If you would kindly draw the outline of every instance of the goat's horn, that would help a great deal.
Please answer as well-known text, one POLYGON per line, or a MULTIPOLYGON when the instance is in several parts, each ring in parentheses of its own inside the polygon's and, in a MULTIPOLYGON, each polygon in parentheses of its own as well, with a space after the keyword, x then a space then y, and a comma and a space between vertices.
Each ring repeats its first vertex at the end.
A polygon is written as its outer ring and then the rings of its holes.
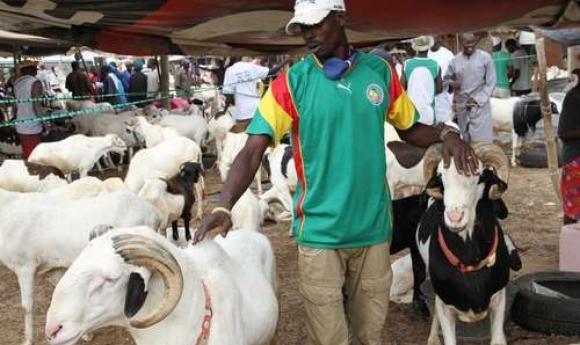
POLYGON ((142 319, 129 321, 131 326, 140 329, 149 327, 165 319, 173 310, 181 298, 183 287, 183 278, 181 269, 177 261, 169 251, 153 240, 144 236, 138 235, 118 235, 113 238, 113 246, 118 254, 129 264, 146 268, 152 272, 156 272, 160 274, 165 286, 165 296, 155 310, 142 319))
MULTIPOLYGON (((497 176, 504 182, 507 183, 509 176, 509 160, 501 148, 496 145, 488 143, 474 143, 472 146, 476 154, 481 161, 484 167, 492 167, 497 176)), ((489 198, 493 200, 501 198, 502 194, 506 191, 499 190, 498 186, 493 185, 489 192, 489 198)))
MULTIPOLYGON (((442 159, 442 144, 434 144, 428 148, 424 156, 424 160, 423 171, 425 183, 428 183, 432 178, 439 163, 442 159)), ((430 196, 437 199, 442 199, 443 196, 440 190, 432 188, 433 189, 427 189, 426 193, 430 196)))

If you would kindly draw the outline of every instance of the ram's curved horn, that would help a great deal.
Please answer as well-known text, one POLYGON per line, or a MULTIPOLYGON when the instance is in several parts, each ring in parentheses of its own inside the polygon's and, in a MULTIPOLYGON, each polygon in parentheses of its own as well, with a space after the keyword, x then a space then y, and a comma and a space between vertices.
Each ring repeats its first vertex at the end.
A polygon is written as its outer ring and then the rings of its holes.
POLYGON ((160 274, 165 286, 165 295, 160 304, 149 314, 143 318, 138 320, 130 320, 130 326, 137 328, 147 328, 161 321, 171 313, 181 298, 183 287, 183 278, 181 269, 177 261, 170 252, 155 241, 147 237, 139 235, 119 235, 113 237, 113 246, 118 254, 122 256, 127 263, 132 265, 139 266, 160 274))
MULTIPOLYGON (((423 172, 425 183, 428 183, 431 179, 436 171, 437 167, 439 163, 442 159, 442 148, 441 144, 434 144, 428 148, 424 156, 423 172)), ((437 188, 427 188, 426 193, 431 197, 438 199, 443 199, 442 191, 437 188)))
MULTIPOLYGON (((507 183, 509 176, 509 160, 501 148, 496 145, 488 143, 477 143, 472 145, 474 151, 482 163, 484 167, 492 167, 495 173, 503 182, 507 183)), ((489 198, 493 200, 501 198, 501 197, 505 190, 501 190, 494 184, 489 191, 489 198)))

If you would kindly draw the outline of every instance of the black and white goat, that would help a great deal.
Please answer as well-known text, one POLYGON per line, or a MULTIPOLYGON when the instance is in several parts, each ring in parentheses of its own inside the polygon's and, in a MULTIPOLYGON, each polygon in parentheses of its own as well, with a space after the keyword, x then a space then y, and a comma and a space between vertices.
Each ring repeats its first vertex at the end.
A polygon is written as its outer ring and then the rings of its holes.
MULTIPOLYGON (((530 94, 530 95, 519 97, 513 97, 505 99, 491 98, 492 118, 494 130, 498 132, 512 133, 512 149, 511 162, 512 166, 516 166, 516 158, 522 146, 522 140, 529 132, 534 133, 538 122, 542 119, 542 115, 541 100, 538 94, 530 94)), ((559 110, 562 99, 557 94, 550 95, 551 103, 551 110, 552 114, 559 114, 559 110)))
MULTIPOLYGON (((183 219, 185 231, 185 237, 188 242, 191 239, 190 226, 192 208, 196 200, 195 195, 202 196, 202 191, 194 192, 194 188, 200 189, 199 183, 201 179, 205 174, 202 164, 199 162, 186 162, 181 166, 179 174, 166 181, 167 183, 167 191, 173 194, 183 195, 184 199, 184 205, 182 210, 181 217, 183 219)), ((172 228, 172 235, 174 240, 178 241, 178 223, 175 219, 171 224, 172 228)), ((201 199, 197 201, 201 204, 202 200, 201 199)))
POLYGON ((431 147, 425 157, 425 176, 428 181, 427 193, 433 198, 421 220, 417 233, 417 244, 432 282, 435 295, 435 310, 428 344, 439 344, 438 331, 441 326, 445 345, 456 345, 455 331, 456 317, 465 322, 473 322, 481 320, 489 314, 491 321, 491 345, 507 344, 503 328, 506 299, 506 286, 509 280, 509 269, 520 270, 521 262, 512 242, 503 232, 496 216, 497 211, 494 207, 494 200, 498 200, 507 188, 508 168, 508 159, 499 147, 488 144, 473 146, 480 160, 479 175, 466 176, 458 173, 453 160, 448 168, 444 168, 441 158, 440 147, 431 147))

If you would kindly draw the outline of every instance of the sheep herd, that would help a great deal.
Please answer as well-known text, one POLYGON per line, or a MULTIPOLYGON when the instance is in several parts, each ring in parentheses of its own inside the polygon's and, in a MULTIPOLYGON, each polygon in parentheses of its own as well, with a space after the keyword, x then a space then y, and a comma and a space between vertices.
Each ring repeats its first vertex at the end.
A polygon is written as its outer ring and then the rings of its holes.
MULTIPOLYGON (((229 131, 236 124, 230 114, 234 109, 222 113, 223 100, 211 99, 200 104, 192 103, 188 109, 167 111, 150 106, 118 112, 106 104, 95 104, 88 101, 67 103, 68 110, 97 109, 98 115, 76 117, 72 120, 76 133, 60 141, 40 144, 32 153, 28 162, 16 159, 3 160, 0 165, 0 262, 16 274, 20 288, 25 328, 23 345, 31 345, 33 341, 34 286, 37 273, 69 268, 55 289, 46 320, 45 337, 53 345, 75 344, 79 339, 104 326, 115 325, 127 328, 137 344, 195 344, 212 332, 207 344, 269 344, 274 335, 278 317, 275 261, 272 245, 259 230, 265 219, 292 220, 292 196, 298 182, 291 145, 288 141, 266 151, 262 164, 269 176, 271 188, 262 193, 261 168, 255 176, 257 195, 249 188, 232 209, 233 232, 226 238, 217 237, 194 246, 187 245, 192 235, 189 222, 202 217, 205 189, 203 152, 215 150, 220 177, 225 181, 233 161, 246 142, 247 134, 229 131), (119 157, 117 164, 129 163, 125 178, 113 177, 103 180, 87 175, 95 166, 101 171, 101 162, 112 168, 116 168, 112 153, 119 157), (183 219, 184 228, 178 228, 178 219, 183 219), (80 178, 72 180, 76 172, 80 178)), ((416 153, 398 142, 385 145, 388 181, 394 199, 399 199, 425 188, 424 150, 416 153)), ((408 277, 397 277, 399 271, 409 272, 410 261, 408 256, 394 265, 393 299, 407 300, 413 283, 403 281, 408 277)), ((385 135, 391 139, 399 138, 391 127, 385 123, 385 135)))
MULTIPOLYGON (((85 101, 67 103, 68 110, 93 109, 97 113, 87 116, 77 116, 72 120, 76 133, 60 141, 43 143, 35 148, 28 160, 7 159, 0 162, 0 262, 16 274, 20 288, 25 328, 23 344, 33 344, 34 287, 37 274, 71 267, 55 289, 52 306, 47 315, 46 338, 52 344, 74 344, 81 337, 107 324, 121 324, 135 330, 134 338, 140 344, 159 344, 161 337, 167 342, 167 334, 175 334, 174 344, 195 343, 197 333, 178 330, 201 322, 204 314, 204 293, 216 312, 210 344, 228 344, 244 338, 244 344, 266 344, 272 338, 277 321, 278 307, 275 295, 275 267, 273 251, 268 239, 258 232, 266 214, 274 217, 269 206, 279 198, 260 200, 249 188, 232 210, 234 233, 226 239, 208 240, 193 247, 186 243, 191 237, 190 222, 202 216, 205 181, 202 149, 217 151, 217 164, 224 179, 234 158, 244 145, 247 135, 228 132, 235 123, 229 112, 216 117, 217 110, 193 103, 188 109, 168 111, 150 106, 140 109, 133 108, 119 112, 106 105, 85 101), (95 166, 101 171, 103 163, 113 169, 126 160, 129 164, 125 178, 111 177, 103 180, 87 175, 95 166), (262 302, 256 304, 246 292, 260 289, 262 302), (109 303, 108 315, 92 316, 109 303), (84 277, 84 281, 67 279, 74 271, 84 277), (136 325, 140 320, 151 327, 151 334, 136 325), (81 312, 84 322, 72 325, 70 317, 78 317, 81 312), (227 317, 216 313, 221 309, 229 311, 227 317), (185 227, 177 228, 180 217, 185 227), (202 309, 190 307, 194 303, 202 309)), ((261 175, 257 175, 257 186, 261 195, 261 175)))

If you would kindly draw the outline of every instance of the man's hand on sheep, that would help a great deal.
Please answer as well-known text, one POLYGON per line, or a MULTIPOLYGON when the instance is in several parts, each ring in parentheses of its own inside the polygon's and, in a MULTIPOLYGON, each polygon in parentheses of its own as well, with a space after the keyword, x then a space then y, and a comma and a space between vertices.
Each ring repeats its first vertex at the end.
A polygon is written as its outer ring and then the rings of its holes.
POLYGON ((459 135, 455 133, 450 132, 443 137, 443 144, 442 151, 444 164, 444 168, 448 168, 450 164, 450 158, 452 157, 459 173, 469 176, 478 174, 478 160, 477 156, 469 144, 461 139, 459 135))
POLYGON ((222 235, 224 238, 232 227, 231 215, 225 212, 221 212, 213 212, 205 216, 203 220, 202 224, 195 233, 192 240, 192 243, 195 244, 203 240, 207 232, 217 228, 220 235, 222 235))

